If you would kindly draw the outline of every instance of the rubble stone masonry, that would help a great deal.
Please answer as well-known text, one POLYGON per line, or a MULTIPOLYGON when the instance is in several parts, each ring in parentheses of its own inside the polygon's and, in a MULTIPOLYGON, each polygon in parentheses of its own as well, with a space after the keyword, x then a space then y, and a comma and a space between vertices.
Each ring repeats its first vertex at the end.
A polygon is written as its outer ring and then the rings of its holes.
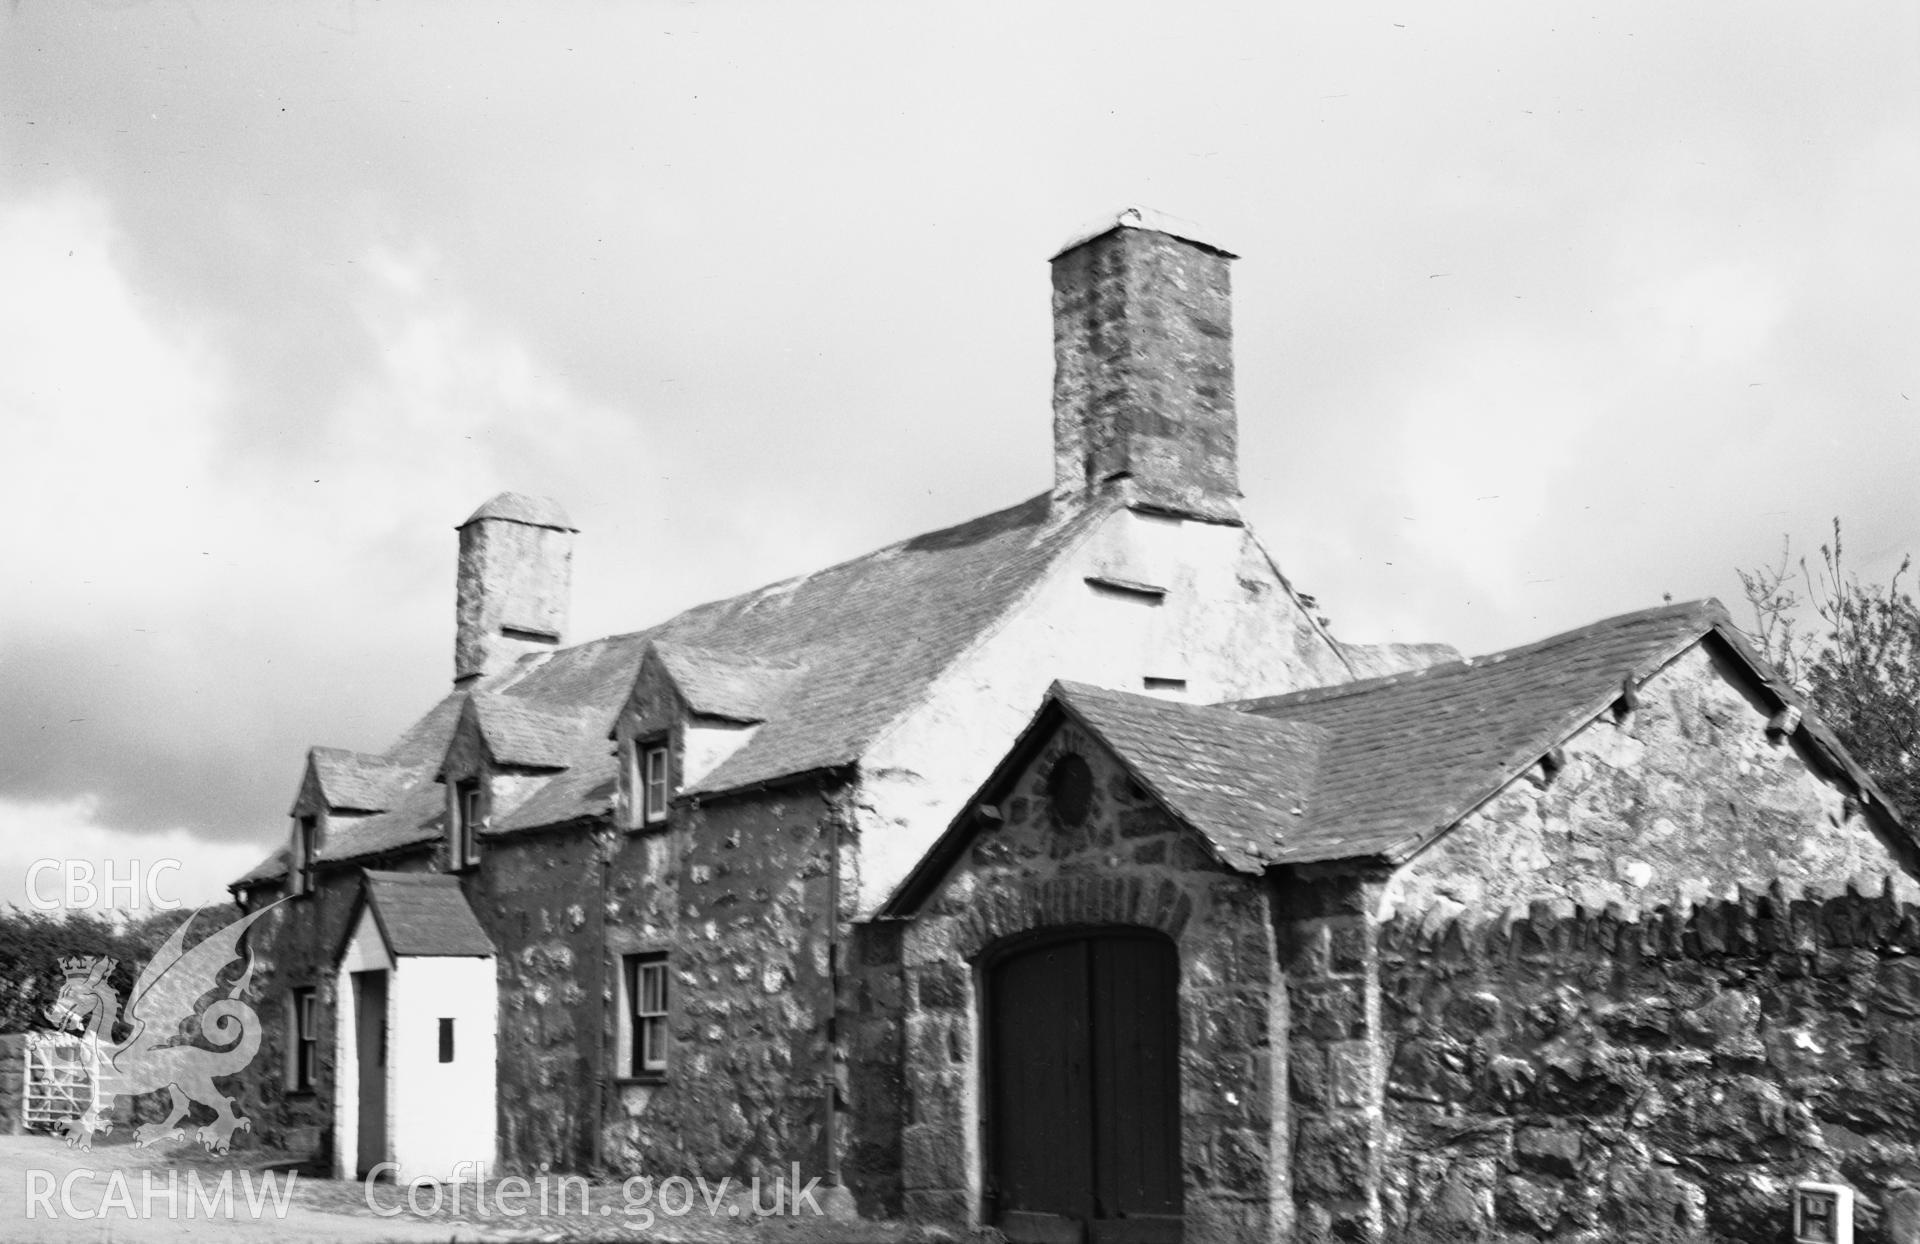
POLYGON ((1614 911, 1557 915, 1545 904, 1514 921, 1388 922, 1380 932, 1379 953, 1386 1076, 1384 1110, 1389 1156, 1381 1191, 1389 1224, 1507 1230, 1549 1240, 1600 1227, 1623 1240, 1665 1228, 1708 1228, 1728 1239, 1780 1240, 1790 1185, 1805 1178, 1844 1183, 1857 1189, 1862 1244, 1892 1239, 1879 1229, 1887 1204, 1920 1176, 1920 910, 1882 892, 1800 890, 1778 886, 1686 909, 1664 907, 1626 918, 1614 911))
POLYGON ((985 1156, 979 1150, 978 973, 983 957, 1009 938, 1048 928, 1120 926, 1158 930, 1173 940, 1179 952, 1181 1155, 1185 1173, 1185 1238, 1192 1244, 1286 1238, 1291 1207, 1284 1127, 1285 997, 1278 978, 1268 892, 1258 879, 1232 873, 1129 778, 1109 752, 1069 725, 1047 742, 1003 804, 1005 823, 982 833, 894 948, 875 939, 863 985, 868 1003, 856 1024, 856 1046, 876 1064, 896 1040, 905 1049, 900 1167, 905 1211, 915 1218, 960 1224, 978 1218, 985 1156), (1092 768, 1094 799, 1082 824, 1064 825, 1050 809, 1044 786, 1053 763, 1073 751, 1092 768))

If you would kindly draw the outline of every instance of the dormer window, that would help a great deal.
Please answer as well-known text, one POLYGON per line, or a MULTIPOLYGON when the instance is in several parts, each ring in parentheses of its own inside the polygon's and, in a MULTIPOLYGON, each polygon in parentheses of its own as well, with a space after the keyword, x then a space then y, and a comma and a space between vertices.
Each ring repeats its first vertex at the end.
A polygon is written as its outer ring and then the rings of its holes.
POLYGON ((318 844, 318 817, 311 814, 295 816, 289 863, 290 892, 294 897, 312 893, 314 878, 314 865, 318 844))
POLYGON ((669 780, 668 748, 662 743, 641 747, 641 767, 644 780, 644 790, 642 818, 645 824, 656 824, 666 821, 668 799, 670 791, 669 780))
POLYGON ((450 840, 451 866, 456 869, 476 866, 479 861, 479 834, 485 822, 486 811, 482 784, 476 777, 455 782, 451 793, 450 840))
POLYGON ((666 824, 672 788, 669 744, 665 738, 649 740, 629 740, 624 746, 628 828, 636 829, 660 826, 666 824))

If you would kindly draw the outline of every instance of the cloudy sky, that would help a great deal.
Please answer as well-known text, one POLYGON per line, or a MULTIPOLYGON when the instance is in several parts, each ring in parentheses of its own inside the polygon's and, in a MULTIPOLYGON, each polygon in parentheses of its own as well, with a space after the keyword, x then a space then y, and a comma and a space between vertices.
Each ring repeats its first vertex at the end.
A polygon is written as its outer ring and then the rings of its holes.
POLYGON ((1839 514, 1861 570, 1884 575, 1920 540, 1920 312, 1920 17, 1912 4, 1258 4, 1221 6, 839 3, 559 4, 15 0, 0 17, 0 689, 0 901, 17 900, 27 862, 51 851, 114 865, 179 856, 162 897, 204 900, 278 841, 309 743, 382 750, 451 678, 453 524, 501 488, 559 497, 577 523, 575 638, 639 628, 676 610, 1020 500, 1050 483, 1048 255, 1078 226, 1131 202, 1189 217, 1234 251, 1244 485, 1257 530, 1348 639, 1444 640, 1480 652, 1672 597, 1739 596, 1732 568, 1767 560, 1787 533, 1811 550, 1839 514))

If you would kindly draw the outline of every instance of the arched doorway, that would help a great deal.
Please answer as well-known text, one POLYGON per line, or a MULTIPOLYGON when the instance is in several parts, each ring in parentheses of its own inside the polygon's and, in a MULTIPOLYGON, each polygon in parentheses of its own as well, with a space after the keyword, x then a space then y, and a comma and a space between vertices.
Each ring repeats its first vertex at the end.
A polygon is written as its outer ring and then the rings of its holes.
POLYGON ((1181 1233, 1182 1192, 1178 1052, 1178 957, 1174 945, 1161 934, 1135 929, 1091 929, 1023 942, 988 961, 985 992, 987 1193, 990 1219, 1017 1244, 1177 1244, 1181 1233))

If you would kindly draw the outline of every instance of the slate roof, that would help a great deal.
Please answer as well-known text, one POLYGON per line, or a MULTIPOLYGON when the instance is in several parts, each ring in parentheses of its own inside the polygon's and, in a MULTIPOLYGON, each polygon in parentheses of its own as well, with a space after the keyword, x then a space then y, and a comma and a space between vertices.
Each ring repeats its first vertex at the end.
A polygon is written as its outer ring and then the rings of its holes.
POLYGON ((410 784, 421 776, 419 767, 402 764, 381 756, 328 747, 310 748, 310 758, 323 800, 329 809, 362 812, 385 811, 410 784))
POLYGON ((1350 858, 1403 859, 1463 816, 1620 697, 1626 680, 1641 681, 1729 618, 1716 600, 1668 606, 1611 618, 1525 646, 1401 674, 1224 706, 1263 717, 1326 728, 1333 737, 1319 767, 1307 824, 1276 843, 1270 858, 1279 864, 1350 858))
POLYGON ((660 639, 653 644, 654 652, 693 712, 740 723, 761 723, 776 715, 806 667, 794 662, 762 660, 660 639))
MULTIPOLYGON (((495 948, 474 915, 456 876, 443 873, 367 871, 363 874, 363 900, 370 910, 391 954, 398 956, 492 956, 495 948)), ((358 920, 348 920, 348 937, 358 920)))
MULTIPOLYGON (((1020 602, 1055 560, 1125 502, 1104 496, 1057 502, 1044 493, 1019 505, 892 545, 832 567, 688 610, 654 628, 529 657, 471 689, 477 699, 580 720, 583 727, 566 742, 566 765, 488 827, 495 835, 559 824, 607 812, 617 786, 617 766, 606 737, 623 708, 648 644, 657 644, 719 716, 767 714, 753 736, 689 792, 707 795, 853 764, 886 728, 917 705, 934 679, 1020 602)), ((428 843, 443 833, 444 788, 429 777, 411 784, 384 812, 330 832, 319 853, 322 861, 369 859, 428 843)), ((464 689, 447 694, 384 755, 388 762, 436 771, 469 694, 464 689)), ((285 874, 284 848, 242 878, 251 882, 285 874)))
POLYGON ((470 696, 470 705, 493 760, 500 765, 540 769, 562 769, 568 767, 583 734, 590 733, 592 716, 580 709, 549 710, 524 697, 480 691, 470 696))
POLYGON ((1334 734, 1323 726, 1276 720, 1060 681, 1050 692, 1068 711, 1108 743, 1147 788, 1191 826, 1200 827, 1224 863, 1243 871, 1256 872, 1266 865, 1275 828, 1303 823, 1317 767, 1334 734))

